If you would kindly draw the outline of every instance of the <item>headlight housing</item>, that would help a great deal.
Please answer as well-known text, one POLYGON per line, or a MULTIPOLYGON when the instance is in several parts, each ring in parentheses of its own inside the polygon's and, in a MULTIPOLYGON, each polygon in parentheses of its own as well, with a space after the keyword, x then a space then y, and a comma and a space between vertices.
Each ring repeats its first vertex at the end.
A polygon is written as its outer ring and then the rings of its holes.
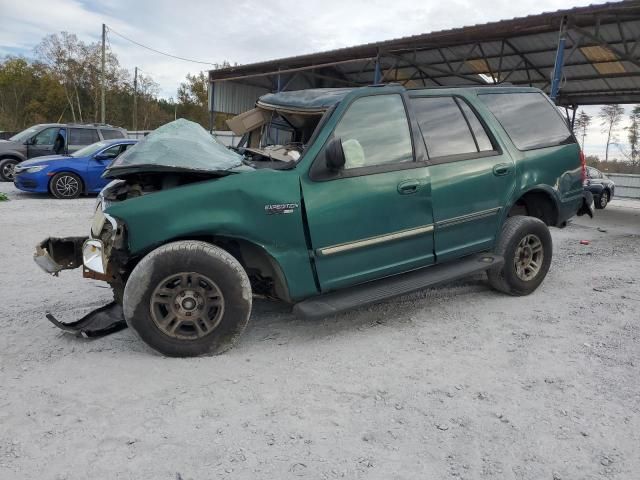
POLYGON ((46 165, 38 165, 29 167, 22 169, 23 172, 30 173, 36 173, 48 167, 48 165, 44 164, 46 165))
POLYGON ((89 239, 84 242, 82 250, 83 265, 88 269, 94 272, 102 274, 106 273, 107 262, 104 256, 104 246, 102 241, 95 239, 89 239))

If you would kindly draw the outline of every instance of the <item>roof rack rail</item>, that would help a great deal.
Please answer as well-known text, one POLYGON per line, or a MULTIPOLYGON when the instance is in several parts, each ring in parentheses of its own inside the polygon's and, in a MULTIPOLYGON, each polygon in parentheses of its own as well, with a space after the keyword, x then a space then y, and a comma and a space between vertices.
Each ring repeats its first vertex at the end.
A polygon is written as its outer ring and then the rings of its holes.
POLYGON ((68 123, 68 125, 85 126, 105 127, 114 128, 119 128, 121 127, 116 127, 110 124, 104 123, 95 122, 81 123, 76 122, 74 123, 68 123))

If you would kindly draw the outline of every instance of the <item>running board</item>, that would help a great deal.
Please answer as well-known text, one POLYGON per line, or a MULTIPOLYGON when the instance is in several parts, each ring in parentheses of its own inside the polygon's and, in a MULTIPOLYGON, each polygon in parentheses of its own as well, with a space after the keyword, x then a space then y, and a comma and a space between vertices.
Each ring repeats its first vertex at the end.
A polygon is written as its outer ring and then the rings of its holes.
POLYGON ((502 265, 504 261, 503 257, 489 253, 485 253, 466 257, 456 260, 369 282, 304 300, 293 307, 293 313, 306 318, 314 318, 326 316, 354 308, 367 305, 425 288, 448 282, 502 265))

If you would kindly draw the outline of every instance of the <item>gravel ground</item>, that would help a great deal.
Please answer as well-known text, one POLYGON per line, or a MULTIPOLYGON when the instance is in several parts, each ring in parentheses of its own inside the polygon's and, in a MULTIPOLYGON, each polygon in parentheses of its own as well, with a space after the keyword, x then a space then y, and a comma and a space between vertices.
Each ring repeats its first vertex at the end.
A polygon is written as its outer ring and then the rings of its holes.
POLYGON ((640 328, 640 202, 615 201, 594 220, 580 219, 564 230, 553 229, 555 254, 550 273, 540 289, 528 297, 511 298, 490 290, 481 276, 319 321, 300 320, 278 305, 258 302, 247 332, 236 347, 220 357, 170 360, 152 352, 128 330, 91 342, 63 335, 43 318, 48 308, 68 322, 109 300, 110 292, 99 283, 82 279, 78 271, 63 272, 58 279, 43 274, 31 260, 33 245, 46 236, 87 233, 95 199, 60 201, 16 192, 11 184, 2 183, 0 191, 8 193, 12 201, 0 203, 0 465, 0 479, 103 479, 335 478, 404 479, 427 478, 552 479, 637 478, 640 467, 640 328))

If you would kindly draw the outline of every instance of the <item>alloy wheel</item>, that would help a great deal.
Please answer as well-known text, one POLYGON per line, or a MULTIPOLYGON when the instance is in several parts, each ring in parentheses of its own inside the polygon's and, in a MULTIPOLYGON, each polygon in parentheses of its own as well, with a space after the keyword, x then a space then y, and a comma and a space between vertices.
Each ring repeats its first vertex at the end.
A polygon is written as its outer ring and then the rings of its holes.
POLYGON ((151 315, 155 325, 165 334, 176 339, 197 339, 209 334, 219 325, 224 313, 224 298, 218 286, 207 276, 194 272, 182 272, 170 276, 159 282, 152 295, 150 302, 151 315))
POLYGON ((15 176, 15 164, 11 162, 6 162, 2 167, 2 176, 9 181, 13 181, 15 176))
POLYGON ((544 255, 543 245, 539 237, 533 234, 528 234, 520 241, 516 249, 514 263, 516 274, 520 280, 529 281, 536 277, 542 267, 544 255))
POLYGON ((62 197, 72 197, 76 196, 79 190, 80 186, 78 180, 72 176, 68 175, 62 175, 55 181, 54 188, 58 194, 62 197))

